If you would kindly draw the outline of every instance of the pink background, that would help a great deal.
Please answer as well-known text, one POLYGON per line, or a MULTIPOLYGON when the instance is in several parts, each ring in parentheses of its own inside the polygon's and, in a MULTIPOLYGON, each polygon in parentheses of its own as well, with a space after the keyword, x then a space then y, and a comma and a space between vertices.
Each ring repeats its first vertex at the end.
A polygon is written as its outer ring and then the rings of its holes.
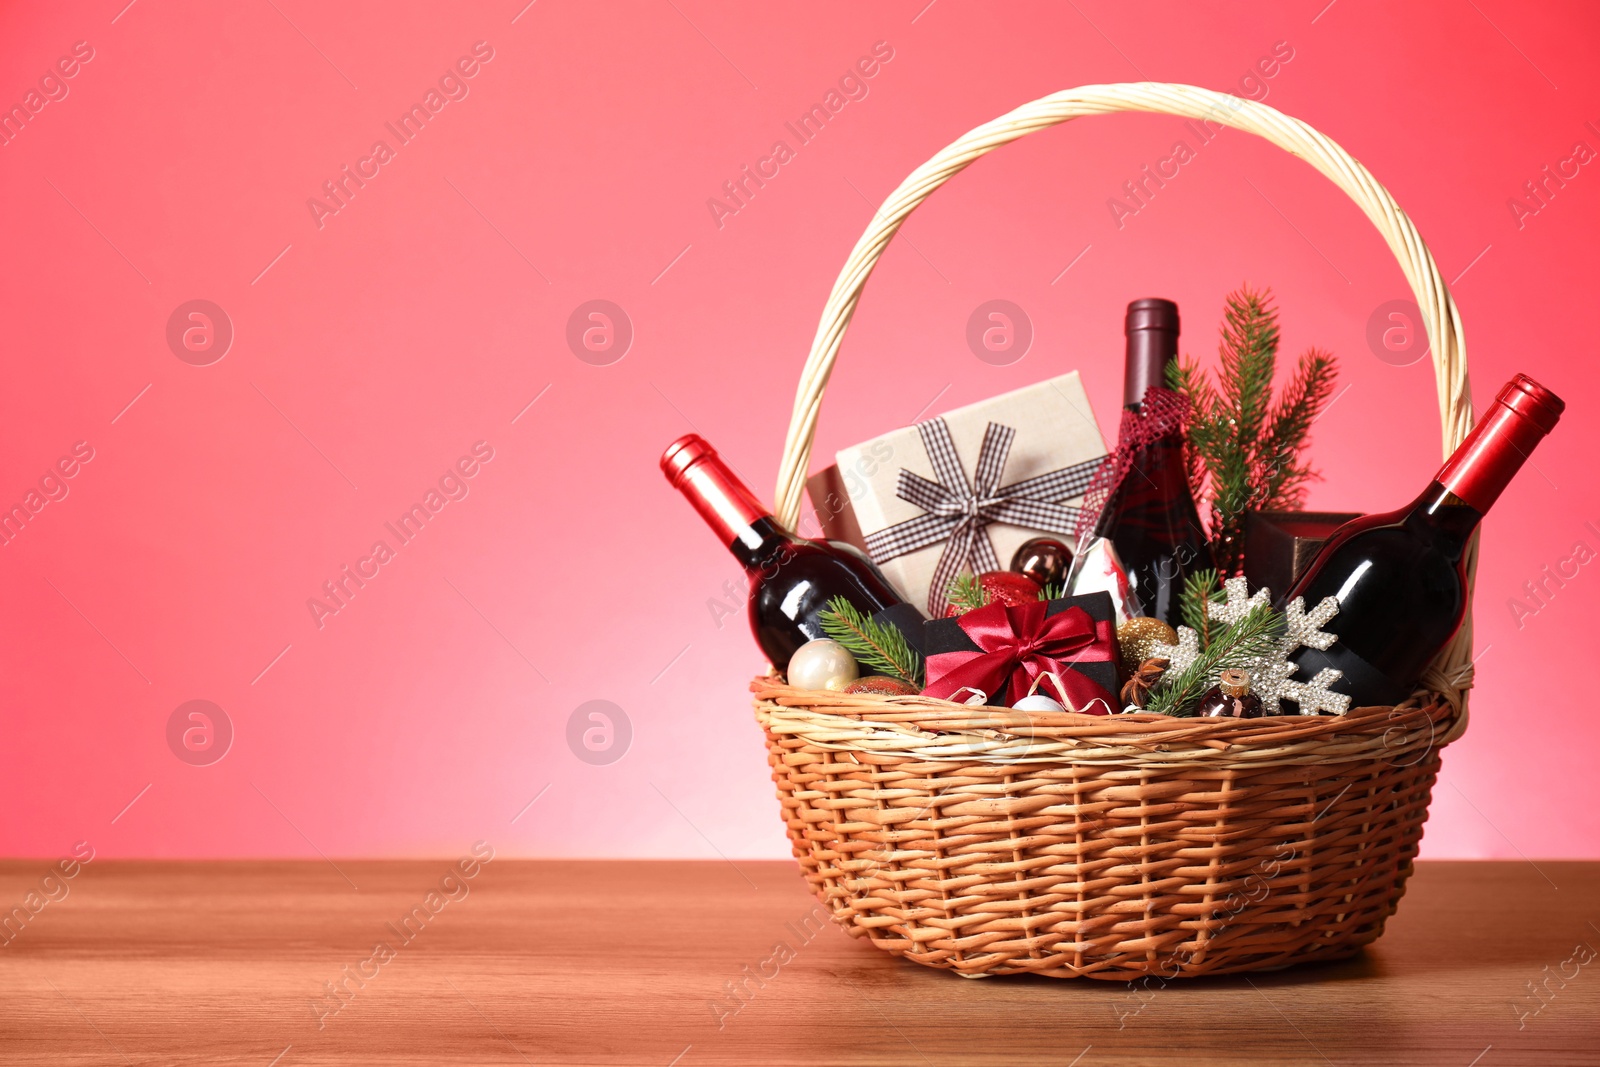
MULTIPOLYGON (((1519 626, 1507 601, 1582 540, 1599 549, 1594 302, 1600 173, 1591 163, 1521 221, 1506 202, 1580 140, 1600 149, 1599 9, 1588 3, 1305 1, 1195 10, 1189 3, 980 5, 964 0, 818 4, 782 11, 705 0, 440 4, 98 2, 8 6, 0 16, 0 104, 18 103, 78 40, 94 55, 0 152, 8 254, 0 268, 8 379, 0 404, 0 504, 18 503, 79 440, 95 455, 0 553, 1 853, 53 857, 88 839, 102 856, 454 855, 481 837, 507 855, 786 856, 746 684, 759 659, 740 620, 718 628, 708 604, 737 571, 655 469, 667 441, 698 429, 769 493, 796 378, 828 288, 875 206, 914 166, 965 130, 1034 97, 1077 84, 1151 79, 1252 92, 1346 145, 1412 213, 1461 303, 1480 405, 1515 371, 1528 371, 1567 398, 1569 415, 1487 521, 1479 583, 1479 679, 1472 730, 1448 752, 1424 851, 1432 857, 1600 856, 1599 728, 1586 696, 1600 564, 1585 565, 1519 626), (318 626, 306 604, 480 440, 494 457, 345 607, 318 626), (770 147, 879 40, 894 51, 853 101, 721 227, 706 202, 770 147), (494 57, 335 214, 317 220, 307 205, 480 40, 494 57), (624 358, 603 367, 578 360, 565 340, 569 315, 594 298, 623 307, 635 332, 624 358), (236 335, 224 359, 194 367, 167 347, 167 318, 193 298, 224 308, 236 335), (168 749, 168 717, 195 698, 220 705, 236 734, 220 762, 192 767, 168 749), (568 716, 588 700, 614 701, 631 722, 631 745, 615 763, 583 763, 567 743, 568 716), (1240 81, 1281 41, 1294 53, 1269 79, 1240 81)), ((1319 344, 1340 355, 1347 391, 1316 428, 1317 507, 1379 510, 1409 499, 1438 464, 1438 421, 1429 365, 1381 362, 1365 340, 1373 310, 1408 293, 1394 261, 1358 211, 1304 164, 1239 132, 1222 133, 1119 230, 1106 200, 1186 134, 1177 118, 1122 116, 1075 123, 1007 148, 961 175, 911 221, 867 290, 825 409, 818 455, 935 412, 1078 367, 1108 431, 1119 403, 1120 311, 1129 298, 1160 293, 1181 303, 1188 352, 1212 356, 1223 295, 1244 280, 1273 286, 1283 311, 1285 357, 1319 344), (1023 306, 1037 333, 1026 357, 1004 368, 978 361, 963 340, 971 310, 999 297, 1023 306)))

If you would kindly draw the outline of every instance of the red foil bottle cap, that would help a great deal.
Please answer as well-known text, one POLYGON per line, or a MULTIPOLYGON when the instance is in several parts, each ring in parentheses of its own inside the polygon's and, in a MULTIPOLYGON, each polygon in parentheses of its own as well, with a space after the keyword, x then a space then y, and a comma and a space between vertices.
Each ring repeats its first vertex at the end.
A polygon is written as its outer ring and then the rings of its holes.
POLYGON ((1178 307, 1174 302, 1161 298, 1145 298, 1129 303, 1125 317, 1126 354, 1124 405, 1131 408, 1141 404, 1148 389, 1153 386, 1164 386, 1166 364, 1176 358, 1180 328, 1178 307))
POLYGON ((715 449, 699 435, 690 433, 681 437, 670 444, 661 458, 660 465, 670 484, 681 491, 726 546, 738 540, 758 540, 749 528, 756 522, 768 515, 769 511, 719 457, 715 449))
POLYGON ((1540 441, 1556 426, 1566 405, 1558 396, 1526 375, 1518 374, 1500 390, 1490 407, 1439 472, 1435 480, 1481 514, 1486 513, 1540 441))
POLYGON ((1546 434, 1553 430, 1564 411, 1565 403, 1555 394, 1525 374, 1518 374, 1502 388, 1496 399, 1497 403, 1503 404, 1532 421, 1546 434))
POLYGON ((660 466, 670 482, 675 488, 679 487, 683 476, 693 464, 707 457, 716 455, 715 451, 699 434, 686 434, 675 440, 668 446, 661 458, 660 466))

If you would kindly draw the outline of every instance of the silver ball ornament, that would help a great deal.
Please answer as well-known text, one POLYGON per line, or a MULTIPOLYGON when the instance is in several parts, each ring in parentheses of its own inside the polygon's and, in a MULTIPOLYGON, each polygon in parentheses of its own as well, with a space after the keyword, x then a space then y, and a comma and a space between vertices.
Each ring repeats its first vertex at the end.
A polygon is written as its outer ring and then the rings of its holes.
POLYGON ((796 688, 808 690, 842 690, 859 678, 859 667, 850 652, 834 640, 824 638, 809 641, 796 650, 789 662, 786 674, 788 684, 796 688))

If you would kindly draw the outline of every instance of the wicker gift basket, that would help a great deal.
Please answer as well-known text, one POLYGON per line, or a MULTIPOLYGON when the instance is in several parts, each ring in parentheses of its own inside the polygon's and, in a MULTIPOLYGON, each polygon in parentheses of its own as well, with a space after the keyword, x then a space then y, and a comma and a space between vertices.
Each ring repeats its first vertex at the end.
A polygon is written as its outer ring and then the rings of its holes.
MULTIPOLYGON (((1378 937, 1402 894, 1419 843, 1442 746, 1463 732, 1471 677, 1470 620, 1428 671, 1418 692, 1401 706, 1357 708, 1342 716, 1289 716, 1250 720, 1180 719, 1144 714, 1098 716, 965 706, 934 699, 801 691, 765 676, 751 684, 789 837, 806 879, 840 924, 893 954, 970 977, 1017 973, 1124 980, 1250 971, 1347 956, 1378 937)), ((823 390, 863 287, 900 223, 930 194, 980 156, 1028 134, 1085 115, 1138 110, 1209 120, 1257 134, 1313 165, 1359 205, 1386 240, 1414 290, 1432 345, 1446 456, 1467 435, 1473 420, 1459 317, 1435 263, 1411 221, 1360 163, 1318 131, 1263 104, 1187 85, 1141 83, 1083 86, 1036 100, 967 133, 913 172, 889 197, 851 253, 828 299, 800 382, 779 474, 775 514, 783 525, 795 527, 823 390)))

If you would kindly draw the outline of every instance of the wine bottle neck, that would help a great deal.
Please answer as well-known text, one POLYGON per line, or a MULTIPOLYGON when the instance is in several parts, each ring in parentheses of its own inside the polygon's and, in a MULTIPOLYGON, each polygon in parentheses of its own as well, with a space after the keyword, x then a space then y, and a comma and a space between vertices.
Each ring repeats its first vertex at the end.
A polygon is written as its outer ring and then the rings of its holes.
POLYGON ((1133 302, 1128 306, 1125 322, 1126 350, 1124 404, 1128 409, 1139 410, 1149 388, 1165 385, 1166 366, 1178 356, 1179 320, 1177 306, 1170 301, 1158 298, 1147 298, 1133 302))
POLYGON ((745 570, 766 569, 786 558, 785 553, 791 551, 798 539, 780 526, 772 517, 761 517, 749 525, 740 536, 729 544, 730 551, 745 570))
POLYGON ((1434 480, 1480 513, 1487 512, 1544 436, 1554 427, 1565 405, 1557 396, 1520 374, 1502 390, 1467 437, 1440 469, 1434 480))
POLYGON ((670 483, 685 496, 718 538, 745 564, 769 553, 774 545, 787 539, 787 535, 744 482, 722 461, 714 449, 698 435, 691 434, 674 441, 662 457, 661 465, 670 483))

